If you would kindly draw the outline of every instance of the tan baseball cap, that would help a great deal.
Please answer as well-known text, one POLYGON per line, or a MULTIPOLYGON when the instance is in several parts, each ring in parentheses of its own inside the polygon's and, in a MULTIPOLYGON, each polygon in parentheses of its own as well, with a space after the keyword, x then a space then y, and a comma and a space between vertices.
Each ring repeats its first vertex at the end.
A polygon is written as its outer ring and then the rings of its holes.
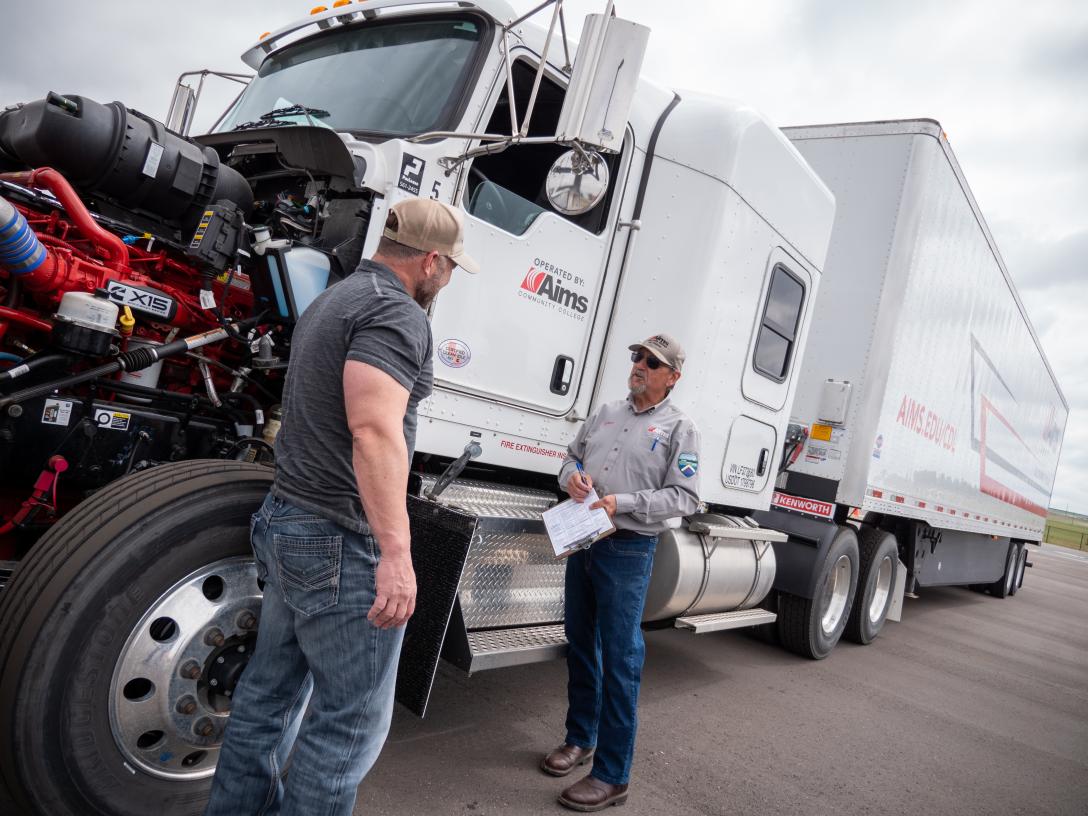
POLYGON ((402 245, 425 252, 435 252, 448 257, 467 272, 475 274, 479 271, 479 265, 463 249, 463 217, 461 211, 449 205, 432 199, 418 198, 409 198, 392 205, 391 212, 396 215, 396 228, 386 227, 383 233, 385 237, 402 245))
POLYGON ((652 354, 663 363, 677 371, 680 371, 685 360, 685 353, 681 345, 671 335, 661 333, 653 336, 639 343, 628 346, 629 350, 634 351, 644 348, 652 354))

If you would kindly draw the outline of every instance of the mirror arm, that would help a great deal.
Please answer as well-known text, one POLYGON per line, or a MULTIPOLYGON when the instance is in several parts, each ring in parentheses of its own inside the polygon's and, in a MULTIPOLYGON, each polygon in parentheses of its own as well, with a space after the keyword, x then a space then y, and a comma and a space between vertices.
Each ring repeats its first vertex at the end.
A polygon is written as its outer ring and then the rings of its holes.
MULTIPOLYGON (((520 137, 526 137, 540 86, 547 63, 548 54, 562 7, 562 2, 556 2, 540 59, 540 63, 537 70, 524 119, 521 126, 520 131, 516 131, 520 137)), ((510 70, 509 63, 509 49, 507 49, 508 72, 510 70)), ((512 89, 512 81, 508 78, 508 88, 512 89)))

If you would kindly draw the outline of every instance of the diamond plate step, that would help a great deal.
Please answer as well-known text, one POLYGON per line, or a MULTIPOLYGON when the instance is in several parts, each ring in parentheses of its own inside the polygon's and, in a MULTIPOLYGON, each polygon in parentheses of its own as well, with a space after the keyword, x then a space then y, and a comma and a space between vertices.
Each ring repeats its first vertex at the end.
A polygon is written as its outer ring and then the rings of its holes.
POLYGON ((676 628, 686 629, 697 634, 723 630, 741 628, 775 622, 777 617, 776 613, 757 608, 729 612, 704 614, 677 618, 674 624, 676 628))
POLYGON ((468 640, 471 653, 471 672, 558 659, 565 656, 567 644, 562 623, 554 625, 473 631, 468 633, 468 640))
POLYGON ((0 561, 0 592, 4 589, 7 583, 10 579, 14 571, 18 564, 16 561, 0 561))

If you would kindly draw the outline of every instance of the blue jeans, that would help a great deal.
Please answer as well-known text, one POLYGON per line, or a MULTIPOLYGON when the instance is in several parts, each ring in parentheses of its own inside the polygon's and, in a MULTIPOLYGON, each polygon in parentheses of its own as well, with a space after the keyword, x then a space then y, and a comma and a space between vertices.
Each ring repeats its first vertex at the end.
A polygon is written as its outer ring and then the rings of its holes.
POLYGON ((374 537, 356 533, 269 494, 252 521, 252 544, 265 587, 256 649, 237 688, 205 816, 351 816, 359 783, 379 755, 391 722, 397 663, 405 628, 378 629, 365 618, 375 598, 375 573, 379 557, 374 537), (282 768, 294 745, 289 775, 285 782, 282 768), (311 712, 303 723, 301 716, 312 688, 311 712))
POLYGON ((566 743, 588 749, 596 746, 592 775, 603 782, 616 785, 628 783, 637 727, 637 705, 645 648, 640 626, 657 537, 628 537, 621 532, 569 557, 565 575, 565 631, 568 642, 568 705, 566 743))

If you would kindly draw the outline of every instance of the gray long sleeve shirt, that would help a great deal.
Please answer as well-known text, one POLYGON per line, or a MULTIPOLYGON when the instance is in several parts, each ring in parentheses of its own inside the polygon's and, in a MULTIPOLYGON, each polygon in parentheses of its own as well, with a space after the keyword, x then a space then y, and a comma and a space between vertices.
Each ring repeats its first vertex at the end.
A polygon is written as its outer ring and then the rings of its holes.
POLYGON ((699 505, 699 463, 700 435, 693 422, 667 398, 655 405, 638 413, 629 397, 600 406, 588 419, 570 445, 558 477, 560 486, 565 489, 570 476, 577 472, 576 462, 580 461, 592 480, 599 496, 616 495, 615 527, 653 535, 679 525, 680 517, 694 513, 699 505))

